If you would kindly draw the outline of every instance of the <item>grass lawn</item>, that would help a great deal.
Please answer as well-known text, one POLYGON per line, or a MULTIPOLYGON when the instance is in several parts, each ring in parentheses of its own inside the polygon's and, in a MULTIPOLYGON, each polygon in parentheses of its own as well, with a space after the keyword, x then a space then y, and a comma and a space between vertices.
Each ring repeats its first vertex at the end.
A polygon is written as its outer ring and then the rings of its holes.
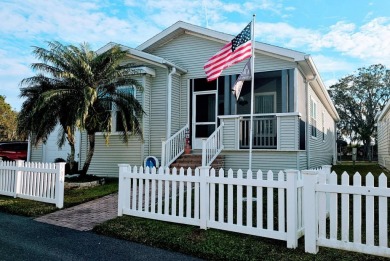
MULTIPOLYGON (((212 229, 202 230, 197 227, 166 222, 129 216, 123 216, 106 222, 95 227, 95 232, 109 236, 184 253, 209 260, 327 260, 325 261, 334 260, 387 260, 389 259, 380 257, 333 249, 321 247, 319 253, 315 255, 305 253, 303 237, 299 241, 299 247, 296 249, 287 249, 286 242, 264 238, 212 229)), ((345 165, 335 166, 332 170, 341 175, 343 171, 353 174, 357 171, 364 175, 371 171, 376 176, 385 171, 376 164, 362 165, 360 164, 355 166, 349 165, 345 165)))
MULTIPOLYGON (((0 196, 0 211, 12 214, 21 215, 31 217, 36 217, 44 215, 58 210, 54 204, 50 204, 29 200, 19 198, 15 198, 6 196, 0 196)), ((95 199, 114 193, 118 191, 118 179, 106 179, 106 183, 103 185, 86 189, 77 189, 65 190, 64 199, 64 208, 66 208, 86 202, 95 199)))

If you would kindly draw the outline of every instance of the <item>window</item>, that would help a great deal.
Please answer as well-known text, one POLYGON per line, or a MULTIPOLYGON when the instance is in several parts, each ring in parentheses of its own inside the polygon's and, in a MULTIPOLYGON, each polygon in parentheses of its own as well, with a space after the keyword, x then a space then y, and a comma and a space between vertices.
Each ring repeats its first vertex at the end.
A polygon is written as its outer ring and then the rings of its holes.
MULTIPOLYGON (((121 113, 116 107, 114 103, 106 105, 107 111, 111 113, 111 132, 120 132, 124 130, 124 127, 122 123, 121 118, 122 117, 121 113)), ((117 92, 125 93, 129 95, 132 95, 136 97, 136 90, 134 86, 125 86, 117 88, 117 92)))
MULTIPOLYGON (((121 112, 118 111, 114 104, 111 106, 113 107, 112 114, 112 131, 115 132, 119 132, 124 131, 124 127, 121 120, 122 116, 121 112)), ((133 95, 135 98, 136 96, 136 90, 134 86, 124 86, 118 88, 118 92, 124 93, 128 95, 133 95)))
POLYGON ((317 104, 312 98, 310 101, 310 111, 311 129, 311 136, 313 137, 317 137, 317 104))
POLYGON ((276 94, 273 92, 269 92, 271 93, 261 93, 255 94, 255 113, 275 113, 276 111, 276 94))

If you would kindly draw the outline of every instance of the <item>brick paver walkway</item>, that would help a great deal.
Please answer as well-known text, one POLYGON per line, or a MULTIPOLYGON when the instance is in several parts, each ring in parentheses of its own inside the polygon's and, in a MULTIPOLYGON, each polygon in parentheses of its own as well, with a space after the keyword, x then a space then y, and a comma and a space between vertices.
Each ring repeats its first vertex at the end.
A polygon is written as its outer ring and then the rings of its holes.
POLYGON ((96 225, 113 218, 117 217, 118 207, 118 194, 116 193, 88 202, 69 208, 57 211, 41 217, 35 219, 36 221, 73 229, 81 231, 86 231, 91 230, 96 225))

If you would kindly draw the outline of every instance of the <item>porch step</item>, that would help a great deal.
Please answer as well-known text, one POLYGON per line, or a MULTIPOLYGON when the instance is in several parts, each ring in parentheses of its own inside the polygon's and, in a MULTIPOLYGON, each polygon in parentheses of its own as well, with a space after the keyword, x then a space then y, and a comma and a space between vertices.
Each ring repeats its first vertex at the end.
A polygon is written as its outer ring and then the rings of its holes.
MULTIPOLYGON (((176 161, 170 165, 170 168, 175 168, 179 169, 183 167, 185 169, 189 168, 194 169, 201 166, 202 164, 202 156, 198 154, 182 154, 176 161)), ((224 168, 224 156, 220 155, 218 155, 211 165, 211 168, 218 170, 221 168, 224 168)))

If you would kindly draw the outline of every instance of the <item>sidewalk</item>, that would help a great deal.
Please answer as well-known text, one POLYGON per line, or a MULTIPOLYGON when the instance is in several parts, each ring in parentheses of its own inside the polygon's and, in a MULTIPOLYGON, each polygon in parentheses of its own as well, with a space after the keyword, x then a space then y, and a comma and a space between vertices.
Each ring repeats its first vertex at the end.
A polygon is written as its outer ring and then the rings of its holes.
POLYGON ((57 211, 41 217, 35 219, 36 221, 54 225, 73 229, 81 231, 87 231, 92 230, 94 226, 110 219, 117 217, 118 199, 118 194, 116 193, 91 201, 69 208, 57 211))

